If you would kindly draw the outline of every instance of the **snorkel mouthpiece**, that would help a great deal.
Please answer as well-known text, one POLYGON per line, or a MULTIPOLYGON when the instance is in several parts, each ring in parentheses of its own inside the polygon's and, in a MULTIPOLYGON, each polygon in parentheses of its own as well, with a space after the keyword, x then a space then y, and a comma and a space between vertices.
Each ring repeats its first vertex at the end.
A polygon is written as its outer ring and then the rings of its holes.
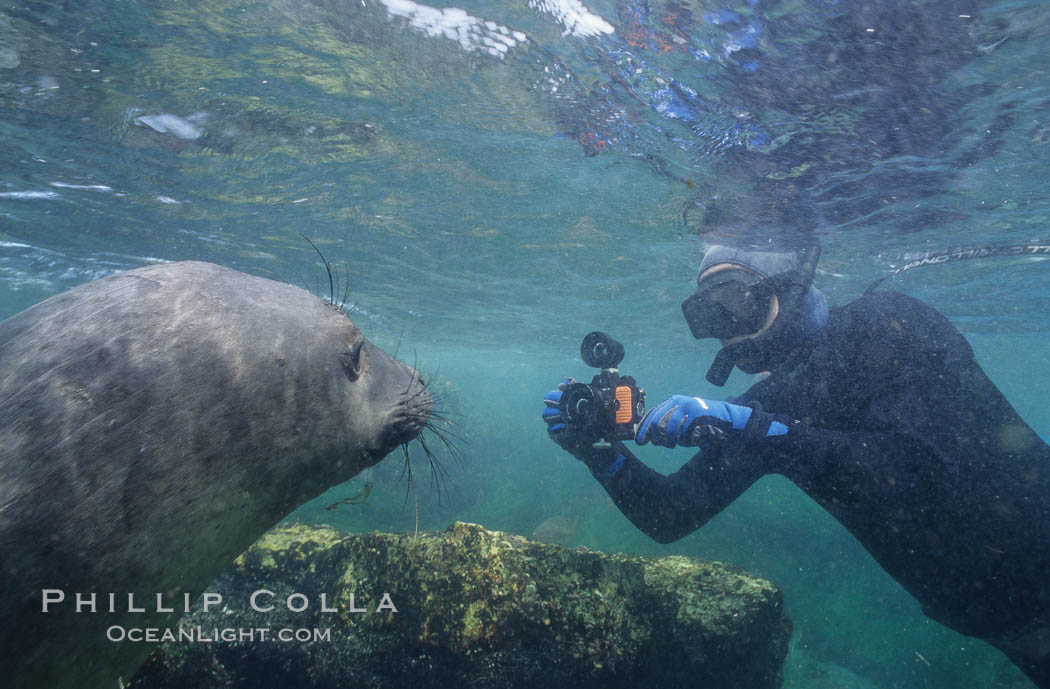
POLYGON ((734 357, 729 347, 724 347, 716 355, 705 377, 711 384, 721 387, 726 383, 734 367, 734 357))

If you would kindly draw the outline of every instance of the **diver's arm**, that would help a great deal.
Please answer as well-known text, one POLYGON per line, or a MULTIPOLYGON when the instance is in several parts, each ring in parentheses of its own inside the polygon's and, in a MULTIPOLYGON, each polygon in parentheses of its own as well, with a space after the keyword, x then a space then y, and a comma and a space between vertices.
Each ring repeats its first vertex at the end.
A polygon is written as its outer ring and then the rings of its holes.
POLYGON ((622 513, 638 528, 659 543, 669 543, 690 534, 720 512, 762 476, 772 473, 782 474, 808 492, 815 482, 821 485, 827 508, 848 526, 855 526, 873 514, 880 514, 879 503, 904 499, 918 488, 928 496, 931 473, 937 476, 940 458, 919 439, 896 432, 846 432, 813 427, 779 416, 791 430, 786 434, 745 443, 742 447, 729 439, 723 446, 713 443, 675 472, 666 476, 645 465, 620 443, 587 456, 579 455, 622 513))
POLYGON ((758 463, 735 459, 728 462, 721 460, 719 452, 700 452, 675 473, 665 476, 647 466, 633 455, 622 443, 616 442, 609 448, 597 450, 580 457, 625 516, 639 529, 658 542, 667 543, 680 539, 697 529, 722 510, 765 473, 758 463))
MULTIPOLYGON (((577 427, 570 428, 561 415, 560 404, 565 387, 572 382, 570 378, 562 382, 557 389, 547 393, 541 418, 547 424, 549 437, 565 450, 587 465, 622 512, 641 530, 658 542, 669 543, 694 531, 729 504, 765 472, 760 466, 734 457, 729 462, 725 443, 705 443, 709 450, 696 455, 677 472, 666 477, 644 465, 620 441, 597 447, 593 432, 577 427)), ((765 435, 772 427, 771 416, 718 402, 711 405, 728 414, 730 429, 735 424, 744 430, 735 440, 765 435)), ((666 422, 659 424, 644 423, 644 440, 674 447, 666 433, 666 422)), ((708 426, 717 426, 721 421, 708 419, 708 426)), ((685 401, 700 402, 697 398, 681 398, 685 401)), ((682 408, 685 412, 692 407, 683 402, 682 408)), ((679 414, 674 416, 680 422, 686 418, 679 414)), ((738 447, 740 442, 732 442, 731 447, 738 447)))

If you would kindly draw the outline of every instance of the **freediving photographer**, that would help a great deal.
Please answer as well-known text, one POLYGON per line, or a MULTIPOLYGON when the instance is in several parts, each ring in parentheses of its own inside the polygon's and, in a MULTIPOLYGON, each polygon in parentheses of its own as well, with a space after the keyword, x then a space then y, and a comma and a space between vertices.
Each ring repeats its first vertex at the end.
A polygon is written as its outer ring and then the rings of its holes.
MULTIPOLYGON (((643 445, 699 447, 701 451, 667 477, 646 466, 605 426, 573 417, 565 397, 578 384, 569 379, 545 396, 543 415, 551 439, 586 465, 626 517, 653 539, 664 544, 682 538, 706 523, 762 476, 776 472, 790 479, 842 523, 893 577, 921 603, 924 614, 958 632, 983 639, 1000 649, 1041 688, 1050 689, 1050 449, 1016 412, 981 369, 964 337, 936 310, 902 293, 872 289, 846 306, 829 309, 822 293, 812 283, 819 254, 816 244, 775 249, 727 242, 709 246, 700 264, 696 289, 681 306, 693 337, 720 339, 722 346, 706 375, 713 384, 723 385, 734 366, 747 373, 770 372, 740 396, 723 401, 676 394, 649 410, 625 437, 643 445)), ((756 218, 734 220, 741 228, 756 218)))

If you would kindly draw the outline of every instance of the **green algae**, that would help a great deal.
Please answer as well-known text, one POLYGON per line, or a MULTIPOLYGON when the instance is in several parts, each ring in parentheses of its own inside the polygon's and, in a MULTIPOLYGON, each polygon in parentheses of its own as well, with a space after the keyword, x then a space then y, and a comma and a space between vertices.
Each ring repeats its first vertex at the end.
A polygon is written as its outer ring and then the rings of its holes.
POLYGON ((681 557, 651 558, 556 546, 458 521, 443 532, 417 535, 374 533, 349 535, 325 526, 293 524, 270 531, 217 584, 225 600, 238 601, 259 588, 275 592, 276 600, 298 591, 323 592, 332 611, 307 617, 279 612, 261 614, 233 608, 221 617, 194 613, 186 624, 235 626, 324 625, 334 630, 335 641, 327 647, 262 644, 228 647, 165 645, 139 675, 132 687, 246 687, 256 665, 294 667, 321 679, 308 686, 340 686, 340 672, 352 672, 356 687, 406 683, 422 687, 457 685, 483 687, 553 686, 608 687, 648 686, 777 687, 791 629, 777 588, 770 583, 722 564, 681 557), (220 661, 227 672, 221 682, 202 683, 197 669, 220 661), (396 606, 396 611, 382 606, 384 599, 396 606))

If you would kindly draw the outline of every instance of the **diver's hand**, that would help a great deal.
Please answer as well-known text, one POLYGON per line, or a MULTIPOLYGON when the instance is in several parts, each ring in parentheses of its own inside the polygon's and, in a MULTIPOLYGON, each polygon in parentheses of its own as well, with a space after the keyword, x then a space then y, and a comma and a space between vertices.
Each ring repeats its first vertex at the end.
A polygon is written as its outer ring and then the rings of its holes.
MULTIPOLYGON (((699 446, 706 439, 723 439, 734 433, 742 433, 747 427, 753 412, 751 408, 716 400, 707 400, 696 397, 675 395, 650 410, 642 420, 635 439, 641 446, 649 442, 666 447, 685 446, 699 446)), ((764 434, 770 436, 787 434, 787 428, 784 424, 770 420, 764 434)))
POLYGON ((548 392, 544 397, 544 408, 541 416, 546 424, 549 437, 561 447, 578 458, 588 455, 593 445, 599 438, 583 429, 569 428, 560 411, 560 406, 562 395, 566 388, 576 381, 570 377, 562 381, 555 390, 548 392))

